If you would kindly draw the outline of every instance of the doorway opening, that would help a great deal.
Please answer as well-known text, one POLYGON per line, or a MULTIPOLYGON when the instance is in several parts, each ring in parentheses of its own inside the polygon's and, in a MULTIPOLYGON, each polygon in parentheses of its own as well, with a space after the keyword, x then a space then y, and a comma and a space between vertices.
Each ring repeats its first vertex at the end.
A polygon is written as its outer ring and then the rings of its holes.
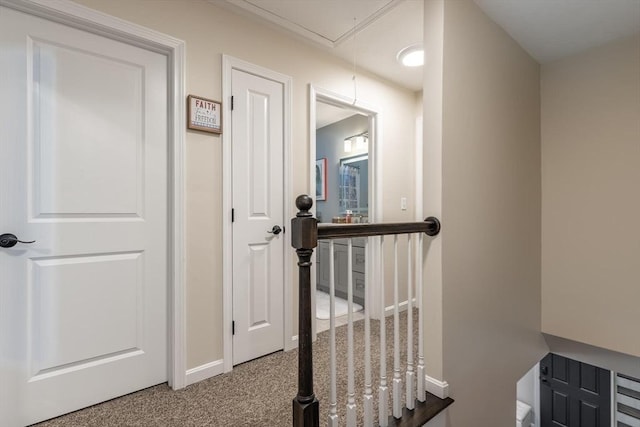
MULTIPOLYGON (((375 216, 382 209, 376 209, 376 153, 378 115, 375 109, 336 94, 310 86, 311 176, 311 190, 315 197, 314 208, 316 217, 320 223, 365 223, 381 220, 375 216)), ((315 285, 314 303, 315 311, 315 333, 329 329, 329 268, 330 241, 319 241, 316 251, 312 281, 315 285)), ((347 322, 348 269, 347 264, 348 240, 335 240, 334 245, 334 269, 336 304, 336 326, 347 322)), ((354 320, 361 318, 365 302, 365 274, 373 263, 364 261, 375 256, 365 243, 365 239, 352 239, 353 270, 354 320)), ((378 305, 371 301, 372 306, 378 305)))

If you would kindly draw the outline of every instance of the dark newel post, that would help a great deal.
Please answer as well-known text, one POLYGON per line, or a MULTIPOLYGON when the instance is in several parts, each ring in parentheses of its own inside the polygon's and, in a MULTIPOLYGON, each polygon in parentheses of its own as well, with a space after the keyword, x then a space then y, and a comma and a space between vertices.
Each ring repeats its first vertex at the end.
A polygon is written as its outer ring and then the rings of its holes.
POLYGON ((301 195, 296 198, 296 205, 299 210, 295 218, 291 220, 292 240, 292 245, 296 250, 299 260, 299 318, 298 323, 299 327, 298 340, 298 393, 293 402, 293 427, 319 427, 319 403, 315 396, 313 389, 312 344, 311 315, 311 257, 314 249, 317 245, 317 221, 309 211, 313 205, 313 201, 308 195, 301 195))

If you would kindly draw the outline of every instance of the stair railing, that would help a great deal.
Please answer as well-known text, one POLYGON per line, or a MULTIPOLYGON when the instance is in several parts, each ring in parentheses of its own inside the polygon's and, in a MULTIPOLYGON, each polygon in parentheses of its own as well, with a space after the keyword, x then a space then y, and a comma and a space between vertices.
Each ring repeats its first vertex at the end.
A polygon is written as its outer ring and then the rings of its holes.
MULTIPOLYGON (((314 393, 313 387, 311 258, 319 239, 348 238, 347 264, 348 278, 347 290, 348 312, 347 335, 347 358, 348 368, 346 422, 347 427, 356 427, 357 411, 354 384, 353 297, 352 264, 352 238, 376 236, 381 236, 380 245, 384 243, 384 236, 393 235, 394 257, 393 291, 394 297, 393 315, 394 327, 394 365, 390 397, 387 379, 386 356, 386 328, 384 296, 385 285, 381 285, 380 340, 380 375, 378 389, 378 418, 380 427, 396 424, 404 415, 416 419, 405 425, 422 425, 428 418, 418 420, 414 413, 416 402, 424 403, 426 399, 422 320, 422 262, 412 263, 413 236, 417 236, 416 253, 415 259, 422 260, 423 235, 434 236, 440 232, 440 221, 434 217, 429 217, 422 222, 398 223, 320 225, 310 212, 313 202, 309 196, 301 195, 295 200, 299 213, 291 220, 292 243, 298 256, 299 277, 298 393, 293 402, 293 427, 319 427, 319 403, 314 393), (408 258, 407 267, 407 356, 405 378, 405 400, 402 402, 402 377, 400 367, 400 334, 398 262, 398 234, 408 234, 407 243, 408 258), (416 364, 413 353, 413 284, 411 280, 415 266, 416 300, 418 307, 418 359, 416 364), (388 405, 391 397, 392 415, 388 415, 388 405)), ((330 427, 338 427, 336 377, 335 308, 335 285, 333 240, 329 241, 330 282, 330 377, 329 408, 327 422, 330 427)), ((364 382, 363 409, 365 426, 372 426, 374 418, 370 344, 370 292, 365 284, 364 327, 365 340, 364 359, 364 382)), ((443 408, 453 401, 448 399, 441 402, 443 408)), ((384 278, 384 262, 380 274, 384 278)))

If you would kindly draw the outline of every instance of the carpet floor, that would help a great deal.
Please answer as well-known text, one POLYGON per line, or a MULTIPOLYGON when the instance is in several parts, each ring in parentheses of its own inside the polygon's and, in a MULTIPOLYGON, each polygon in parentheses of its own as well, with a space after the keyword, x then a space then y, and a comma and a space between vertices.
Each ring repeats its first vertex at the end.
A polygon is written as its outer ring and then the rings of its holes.
MULTIPOLYGON (((276 427, 292 425, 292 400, 297 393, 297 350, 286 352, 278 352, 234 367, 232 372, 217 376, 176 391, 171 390, 165 383, 38 424, 37 427, 140 426, 165 426, 276 427)), ((319 334, 313 348, 314 356, 314 390, 320 402, 320 425, 327 425, 329 382, 329 330, 319 334)), ((347 325, 336 328, 338 370, 337 375, 338 410, 342 425, 345 419, 347 392, 347 325)), ((358 405, 358 425, 362 425, 362 396, 364 388, 364 321, 354 322, 356 400, 358 405)), ((377 386, 379 378, 379 321, 371 320, 371 346, 374 393, 374 402, 377 402, 377 386)), ((390 394, 393 366, 393 317, 386 319, 387 357, 387 378, 390 394)), ((404 386, 406 359, 406 336, 407 324, 406 311, 400 317, 400 331, 403 390, 404 386)), ((417 361, 417 313, 414 309, 414 357, 417 361)), ((377 421, 377 403, 374 408, 377 421)))

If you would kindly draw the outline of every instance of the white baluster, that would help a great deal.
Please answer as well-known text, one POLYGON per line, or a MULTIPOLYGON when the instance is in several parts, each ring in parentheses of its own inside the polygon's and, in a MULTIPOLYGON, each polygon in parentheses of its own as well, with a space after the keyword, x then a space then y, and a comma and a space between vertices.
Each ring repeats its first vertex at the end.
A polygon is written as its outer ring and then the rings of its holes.
POLYGON ((416 258, 416 297, 418 301, 418 311, 419 315, 418 324, 418 352, 417 375, 417 397, 418 401, 423 402, 426 400, 425 377, 424 355, 423 326, 423 273, 422 269, 423 263, 422 255, 423 239, 423 234, 419 232, 417 245, 416 258))
MULTIPOLYGON (((370 307, 371 301, 370 288, 367 275, 367 270, 365 267, 364 279, 365 286, 364 293, 364 317, 365 349, 364 353, 365 371, 365 388, 363 398, 364 420, 364 426, 373 426, 373 404, 372 383, 370 339, 370 307)), ((364 250, 366 255, 368 252, 368 237, 365 241, 365 245, 364 250)), ((367 257, 365 260, 365 266, 370 262, 367 257)))
POLYGON ((400 344, 399 297, 398 274, 398 236, 394 234, 394 371, 392 383, 393 385, 393 394, 392 411, 394 418, 398 419, 402 417, 402 404, 401 397, 402 383, 400 369, 400 344))
POLYGON ((335 289, 334 256, 334 244, 333 240, 330 240, 329 247, 329 261, 330 289, 329 288, 330 295, 330 389, 329 404, 328 427, 338 427, 337 401, 336 380, 336 347, 335 324, 335 289))
POLYGON ((410 233, 407 240, 407 294, 407 360, 406 383, 406 404, 407 409, 412 410, 415 408, 415 394, 414 390, 415 384, 415 378, 413 354, 413 306, 412 301, 413 297, 412 266, 412 247, 413 239, 410 233))
POLYGON ((346 423, 347 427, 356 427, 357 417, 355 398, 354 361, 353 325, 353 283, 352 260, 352 241, 351 237, 348 241, 347 271, 348 271, 347 291, 348 311, 348 340, 347 356, 348 362, 348 384, 347 407, 347 412, 346 423))
MULTIPOLYGON (((379 396, 379 425, 382 427, 388 427, 388 403, 389 393, 387 384, 386 369, 386 333, 385 310, 385 287, 384 264, 384 255, 380 267, 380 276, 381 280, 380 285, 380 355, 380 373, 379 396)), ((380 249, 384 254, 384 236, 381 236, 380 241, 380 249)))

